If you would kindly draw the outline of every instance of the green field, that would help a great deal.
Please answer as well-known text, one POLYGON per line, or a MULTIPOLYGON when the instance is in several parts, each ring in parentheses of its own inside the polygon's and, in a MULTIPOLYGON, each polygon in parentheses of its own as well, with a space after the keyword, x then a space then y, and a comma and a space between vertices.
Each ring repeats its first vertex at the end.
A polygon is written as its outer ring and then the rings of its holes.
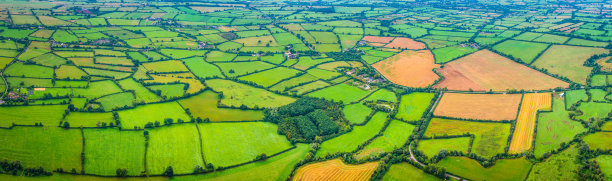
POLYGON ((189 109, 193 117, 198 118, 198 117, 203 119, 207 118, 211 121, 246 121, 261 120, 264 116, 262 111, 246 110, 233 109, 223 108, 218 108, 217 105, 219 99, 219 95, 211 91, 206 91, 202 93, 187 99, 183 99, 178 101, 184 109, 189 109))
POLYGON ((27 168, 37 168, 42 167, 46 171, 53 171, 57 169, 62 169, 67 172, 70 172, 74 169, 76 173, 80 173, 81 169, 81 162, 80 157, 82 149, 82 136, 80 131, 75 129, 66 130, 56 127, 47 127, 43 128, 37 127, 16 127, 12 129, 0 129, 0 143, 3 145, 11 145, 0 150, 0 159, 7 160, 11 162, 16 161, 20 161, 23 166, 27 168))
POLYGON ((308 94, 305 96, 323 98, 329 100, 340 101, 346 104, 352 103, 353 102, 358 101, 368 95, 370 92, 357 87, 351 86, 347 84, 340 84, 326 88, 308 94))
POLYGON ((472 152, 484 157, 491 157, 498 153, 503 153, 510 133, 510 124, 502 123, 496 123, 478 122, 454 120, 439 118, 432 118, 430 121, 424 136, 431 137, 436 137, 447 135, 462 135, 466 133, 472 134, 475 136, 472 147, 472 152))
POLYGON ((387 181, 410 181, 414 180, 429 181, 435 181, 440 180, 440 179, 432 175, 428 174, 414 166, 409 164, 409 163, 402 162, 402 163, 393 164, 389 169, 382 179, 382 180, 387 181))
POLYGON ((552 112, 543 112, 538 115, 537 123, 536 127, 537 131, 535 141, 534 155, 537 157, 541 157, 543 153, 555 150, 564 142, 567 143, 571 141, 574 137, 576 135, 587 130, 580 123, 569 119, 569 115, 564 106, 563 98, 559 98, 559 96, 555 94, 553 101, 553 108, 552 112))
POLYGON ((583 137, 583 140, 588 144, 590 149, 592 149, 611 150, 612 148, 611 137, 612 139, 612 132, 595 132, 597 133, 590 134, 583 137))
POLYGON ((532 169, 527 180, 531 181, 540 180, 572 180, 578 177, 577 171, 579 173, 581 166, 578 160, 579 151, 577 147, 573 146, 561 152, 548 158, 543 162, 535 164, 532 169))
POLYGON ((401 119, 407 121, 416 121, 420 120, 432 100, 436 94, 430 93, 422 93, 416 92, 405 95, 401 96, 400 102, 397 113, 394 118, 401 119))
POLYGON ((111 111, 118 108, 124 108, 133 107, 135 99, 133 94, 130 92, 124 92, 122 93, 114 94, 102 97, 97 99, 96 101, 100 103, 105 111, 111 111))
POLYGON ((252 87, 248 86, 244 84, 238 83, 232 81, 220 79, 206 80, 206 84, 211 87, 214 91, 223 93, 223 97, 221 100, 221 104, 228 106, 240 107, 242 105, 249 107, 276 107, 288 104, 296 100, 290 97, 275 94, 266 90, 252 87))
POLYGON ((108 112, 104 113, 100 113, 80 112, 70 112, 63 121, 69 123, 70 127, 101 127, 104 122, 108 126, 110 126, 111 122, 114 126, 115 122, 112 113, 108 112))
POLYGON ((393 120, 385 129, 382 136, 380 136, 375 139, 363 149, 364 152, 373 151, 378 151, 389 152, 399 148, 403 146, 407 142, 408 138, 412 133, 412 131, 415 127, 415 126, 407 123, 396 120, 393 120))
POLYGON ((377 112, 365 125, 361 126, 354 126, 352 131, 348 133, 334 138, 326 141, 321 144, 321 148, 317 151, 316 156, 322 157, 328 154, 332 154, 338 152, 350 152, 355 150, 358 146, 374 136, 375 136, 384 125, 387 118, 387 113, 381 112, 377 112))
POLYGON ((354 104, 345 105, 343 111, 343 112, 346 118, 352 123, 356 124, 360 124, 366 121, 366 117, 372 112, 372 109, 360 103, 356 103, 354 104))
POLYGON ((246 81, 253 82, 264 87, 268 87, 273 85, 276 83, 281 81, 292 77, 301 72, 298 70, 282 67, 278 67, 273 69, 272 69, 240 77, 239 79, 242 80, 246 81))
POLYGON ((133 109, 118 111, 119 118, 121 122, 121 127, 125 129, 134 129, 135 127, 144 128, 145 124, 150 123, 160 122, 160 125, 165 125, 164 120, 169 118, 173 120, 174 123, 177 123, 178 119, 185 121, 190 121, 191 119, 177 102, 166 102, 168 103, 151 104, 139 106, 133 109))
POLYGON ((548 47, 548 44, 520 41, 512 40, 508 40, 494 46, 493 49, 502 53, 503 54, 509 55, 522 62, 529 64, 535 59, 537 55, 538 55, 548 47))
POLYGON ((455 46, 448 46, 450 47, 446 47, 432 50, 432 54, 433 53, 437 64, 442 64, 453 60, 457 58, 474 52, 478 49, 474 49, 468 46, 467 47, 455 46))
POLYGON ((14 124, 19 125, 35 125, 35 123, 41 123, 45 126, 49 126, 50 127, 58 125, 62 118, 63 111, 69 106, 65 105, 44 105, 40 106, 20 106, 4 107, 0 107, 1 121, 0 127, 10 127, 14 124))
POLYGON ((432 139, 428 139, 419 141, 418 144, 417 150, 422 152, 425 155, 430 158, 438 154, 441 150, 452 151, 459 151, 467 154, 468 149, 470 145, 470 137, 459 137, 458 138, 454 138, 432 139))
POLYGON ((211 163, 216 166, 221 166, 225 167, 251 161, 257 156, 261 154, 272 155, 282 151, 288 149, 292 146, 288 140, 283 136, 276 133, 277 126, 271 123, 257 122, 247 122, 243 123, 217 123, 199 124, 198 127, 202 136, 202 150, 204 154, 204 158, 207 163, 211 163))
POLYGON ((171 165, 175 174, 182 174, 193 173, 193 170, 196 165, 203 166, 203 162, 200 145, 200 136, 195 124, 178 124, 156 129, 149 130, 149 138, 146 153, 146 169, 150 174, 157 175, 161 174, 171 165))
POLYGON ((600 48, 596 48, 572 46, 560 45, 553 45, 540 56, 533 64, 535 67, 547 69, 549 73, 556 74, 566 77, 570 80, 574 82, 582 84, 586 84, 586 79, 591 71, 592 67, 587 67, 583 66, 583 62, 593 55, 600 54, 609 53, 609 50, 604 49, 600 48))
POLYGON ((142 131, 120 131, 116 129, 107 128, 109 129, 87 129, 83 130, 85 142, 85 167, 86 173, 91 174, 110 176, 116 176, 116 170, 120 168, 128 169, 128 175, 137 176, 141 174, 144 170, 145 138, 142 131))
POLYGON ((224 77, 220 70, 215 66, 212 64, 206 62, 203 58, 199 57, 195 57, 191 58, 183 59, 184 64, 193 72, 193 74, 199 78, 205 78, 224 77))
POLYGON ((531 163, 527 160, 523 158, 511 159, 503 159, 497 160, 495 165, 487 168, 483 168, 479 163, 474 160, 464 157, 447 157, 436 164, 437 166, 444 167, 446 171, 468 179, 475 180, 521 180, 525 178, 529 173, 531 163))
POLYGON ((600 168, 607 178, 612 178, 612 156, 610 155, 601 155, 596 158, 598 165, 599 163, 600 168))

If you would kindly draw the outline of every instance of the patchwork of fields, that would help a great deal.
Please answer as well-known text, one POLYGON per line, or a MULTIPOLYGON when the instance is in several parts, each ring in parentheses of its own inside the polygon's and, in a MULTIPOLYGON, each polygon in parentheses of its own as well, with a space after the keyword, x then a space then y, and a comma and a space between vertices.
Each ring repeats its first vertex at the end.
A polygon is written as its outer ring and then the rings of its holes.
POLYGON ((461 180, 612 180, 612 120, 612 8, 607 1, 432 1, 359 1, 353 0, 309 1, 134 1, 7 0, 0 3, 0 180, 461 180))

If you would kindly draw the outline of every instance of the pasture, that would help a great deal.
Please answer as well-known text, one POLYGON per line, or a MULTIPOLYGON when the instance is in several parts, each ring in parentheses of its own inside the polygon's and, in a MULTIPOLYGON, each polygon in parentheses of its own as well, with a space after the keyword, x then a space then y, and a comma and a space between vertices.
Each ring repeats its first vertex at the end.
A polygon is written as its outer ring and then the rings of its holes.
POLYGON ((204 164, 202 157, 200 145, 200 136, 195 124, 178 124, 174 125, 150 130, 146 155, 146 168, 147 172, 153 175, 160 175, 171 165, 175 174, 183 174, 192 173, 196 165, 203 166, 204 164))
POLYGON ((215 93, 211 91, 206 91, 204 92, 186 99, 182 99, 178 101, 182 107, 190 110, 192 116, 196 118, 200 118, 204 119, 207 118, 211 121, 246 121, 261 120, 264 116, 262 111, 250 110, 246 110, 223 108, 218 108, 217 105, 219 98, 219 94, 215 93))
POLYGON ((368 95, 370 92, 357 87, 351 86, 347 84, 340 84, 333 86, 322 89, 308 94, 305 96, 323 98, 330 100, 341 102, 347 104, 358 101, 368 95))
POLYGON ((566 77, 573 82, 581 84, 586 84, 586 79, 590 74, 592 67, 587 67, 583 66, 584 61, 593 55, 609 53, 609 50, 601 48, 584 47, 561 45, 553 45, 547 50, 532 64, 536 67, 546 69, 550 73, 560 75, 566 77))
POLYGON ((361 126, 354 126, 352 131, 337 137, 330 139, 326 141, 321 144, 321 148, 317 151, 316 156, 322 157, 328 154, 331 154, 339 152, 350 152, 356 150, 358 146, 376 135, 382 129, 384 125, 387 120, 387 113, 381 112, 376 112, 372 117, 365 125, 361 126))
POLYGON ((435 139, 431 139, 419 140, 417 150, 421 152, 426 156, 430 158, 438 154, 441 150, 452 151, 459 151, 467 154, 470 143, 470 137, 460 137, 456 138, 447 138, 435 139))
POLYGON ((84 164, 86 173, 107 176, 116 176, 116 170, 120 168, 124 168, 128 170, 128 175, 137 176, 141 174, 141 172, 145 171, 144 165, 145 149, 145 138, 143 132, 139 131, 120 131, 116 129, 108 128, 110 129, 85 129, 83 132, 85 141, 85 160, 84 164))
POLYGON ((147 123, 155 123, 156 121, 160 122, 160 125, 165 125, 165 119, 172 119, 176 123, 180 119, 184 121, 191 121, 190 117, 186 114, 182 107, 176 102, 167 102, 165 103, 152 104, 142 105, 138 106, 132 109, 117 111, 117 113, 121 122, 121 127, 124 129, 144 128, 147 123))
POLYGON ((503 153, 508 138, 510 134, 510 124, 504 123, 475 122, 469 121, 462 121, 449 119, 433 118, 430 121, 424 136, 433 138, 442 136, 463 135, 467 133, 474 135, 474 139, 471 152, 484 157, 491 157, 498 153, 503 153))
POLYGON ((0 119, 0 126, 6 128, 11 127, 13 124, 18 125, 34 125, 37 123, 41 123, 45 126, 53 127, 58 125, 62 118, 62 115, 68 106, 66 105, 37 105, 35 106, 20 106, 0 107, 0 115, 2 115, 0 119), (29 116, 22 116, 27 115, 29 116))
POLYGON ((574 137, 576 135, 587 130, 578 122, 569 119, 569 112, 565 110, 565 104, 563 98, 556 94, 555 93, 552 102, 552 112, 542 112, 538 114, 537 121, 537 130, 535 140, 535 144, 534 155, 537 157, 541 157, 545 153, 557 149, 563 141, 566 143, 571 141, 574 137))
POLYGON ((395 164, 391 165, 387 172, 385 174, 382 180, 387 181, 409 181, 413 180, 430 181, 436 181, 440 180, 440 179, 423 171, 420 169, 410 164, 405 162, 395 164))
POLYGON ((531 163, 527 160, 523 158, 509 159, 503 159, 497 160, 495 165, 487 168, 482 167, 479 163, 474 160, 470 159, 466 157, 447 157, 441 161, 437 163, 437 166, 444 167, 446 171, 468 179, 475 180, 522 180, 528 176, 531 165, 531 163))
POLYGON ((290 97, 279 95, 259 88, 255 88, 244 84, 238 83, 232 81, 220 79, 213 79, 205 82, 210 87, 216 92, 222 92, 223 96, 220 103, 226 106, 235 107, 239 107, 242 105, 252 108, 256 106, 261 108, 268 107, 277 107, 288 104, 296 100, 290 97))
POLYGON ((201 135, 202 145, 202 149, 206 163, 211 163, 216 166, 230 166, 250 161, 256 158, 258 155, 265 154, 269 156, 283 151, 292 147, 291 143, 284 136, 277 133, 277 127, 275 124, 263 122, 246 122, 242 123, 215 123, 197 124, 201 135))
POLYGON ((509 55, 513 57, 517 60, 524 63, 529 64, 543 51, 550 46, 547 44, 522 41, 512 40, 507 40, 503 42, 494 46, 493 45, 493 50, 499 51, 503 54, 509 55))
POLYGON ((583 137, 583 140, 588 144, 590 149, 595 150, 593 149, 610 150, 612 149, 612 132, 595 132, 597 133, 590 134, 583 137))
POLYGON ((372 109, 360 103, 354 103, 356 104, 352 104, 346 105, 344 106, 343 110, 342 110, 347 120, 352 123, 356 124, 360 124, 366 121, 366 117, 372 112, 372 109))
POLYGON ((416 121, 420 120, 424 113, 430 110, 426 110, 430 104, 435 95, 434 93, 427 93, 416 92, 401 96, 400 102, 397 113, 394 118, 405 120, 403 121, 416 121))
POLYGON ((533 166, 529 175, 526 180, 530 181, 543 180, 572 180, 578 177, 578 172, 580 172, 581 166, 578 160, 579 150, 576 146, 572 146, 561 152, 548 158, 544 162, 537 163, 533 166))
POLYGON ((370 143, 363 148, 360 152, 362 154, 367 154, 369 155, 376 152, 390 152, 394 150, 402 147, 407 142, 408 138, 412 133, 415 126, 407 123, 396 120, 392 120, 388 126, 385 129, 382 136, 380 136, 375 139, 370 143))

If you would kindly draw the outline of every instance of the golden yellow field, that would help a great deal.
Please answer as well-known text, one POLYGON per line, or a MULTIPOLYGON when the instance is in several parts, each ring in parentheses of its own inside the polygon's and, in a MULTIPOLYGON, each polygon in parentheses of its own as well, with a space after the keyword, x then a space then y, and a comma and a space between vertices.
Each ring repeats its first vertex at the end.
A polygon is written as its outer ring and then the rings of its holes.
POLYGON ((378 166, 378 162, 371 162, 358 165, 349 165, 345 164, 339 159, 335 159, 327 161, 306 165, 301 167, 297 170, 293 180, 302 180, 306 181, 313 180, 324 180, 328 181, 335 180, 350 180, 354 181, 361 180, 369 180, 371 176, 378 166))
POLYGON ((520 153, 527 150, 531 148, 536 119, 537 117, 537 112, 543 110, 551 110, 551 93, 530 93, 528 94, 524 94, 520 110, 517 119, 515 128, 509 149, 509 153, 520 153))

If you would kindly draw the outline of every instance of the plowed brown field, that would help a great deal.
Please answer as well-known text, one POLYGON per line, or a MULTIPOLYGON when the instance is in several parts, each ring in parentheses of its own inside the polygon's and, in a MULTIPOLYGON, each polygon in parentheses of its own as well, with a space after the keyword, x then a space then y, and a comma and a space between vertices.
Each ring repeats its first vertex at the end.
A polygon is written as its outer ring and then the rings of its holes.
POLYGON ((433 72, 433 68, 439 68, 440 65, 434 63, 435 61, 432 53, 428 50, 415 51, 411 50, 407 50, 393 56, 371 65, 376 69, 387 79, 396 84, 411 87, 426 87, 434 83, 439 76, 433 72))
POLYGON ((425 44, 414 40, 409 38, 397 37, 399 38, 396 38, 390 43, 384 46, 388 48, 403 49, 410 49, 417 50, 424 49, 426 48, 425 44))
POLYGON ((530 149, 532 145, 532 142, 536 119, 538 110, 551 110, 551 93, 531 93, 529 94, 524 94, 519 114, 517 118, 516 124, 509 149, 509 153, 520 153, 530 149))
POLYGON ((481 50, 474 53, 454 61, 445 64, 443 68, 437 71, 444 76, 444 80, 433 86, 436 88, 442 88, 446 87, 450 90, 462 90, 466 91, 470 89, 477 91, 486 91, 490 90, 499 91, 504 91, 510 89, 523 90, 543 90, 552 89, 558 87, 569 87, 568 83, 562 81, 510 60, 502 56, 488 50, 481 50))
POLYGON ((361 180, 365 181, 370 179, 371 176, 378 166, 378 162, 371 162, 358 165, 349 165, 345 164, 339 159, 335 159, 331 160, 307 165, 300 167, 293 178, 294 181, 300 181, 323 180, 328 181, 343 180, 341 181, 347 180, 356 181, 361 180))
POLYGON ((480 120, 492 120, 496 121, 507 120, 515 120, 522 95, 520 94, 473 94, 451 93, 444 93, 444 94, 434 112, 435 116, 480 120))

